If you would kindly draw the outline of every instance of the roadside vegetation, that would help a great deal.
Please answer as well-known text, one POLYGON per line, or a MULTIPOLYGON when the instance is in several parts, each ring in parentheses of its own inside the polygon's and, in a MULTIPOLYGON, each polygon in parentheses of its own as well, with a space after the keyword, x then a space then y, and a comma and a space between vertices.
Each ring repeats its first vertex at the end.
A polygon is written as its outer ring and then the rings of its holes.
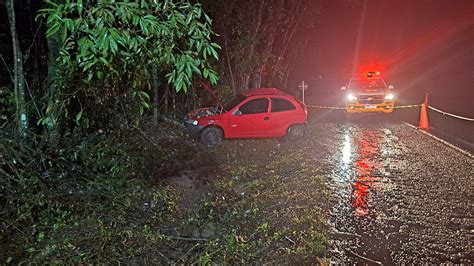
POLYGON ((201 82, 211 83, 222 98, 250 87, 271 86, 286 88, 290 67, 302 45, 290 46, 291 41, 305 43, 292 37, 301 22, 297 16, 320 11, 309 9, 308 3, 300 1, 283 1, 264 12, 264 1, 251 1, 250 5, 227 2, 203 1, 202 5, 185 1, 144 1, 122 2, 98 1, 6 1, 0 1, 0 11, 6 23, 1 23, 0 45, 2 49, 0 75, 0 234, 0 263, 135 263, 210 262, 305 261, 324 256, 328 242, 324 227, 325 183, 314 170, 305 168, 297 146, 279 141, 237 141, 215 148, 205 147, 193 140, 181 126, 180 118, 190 110, 209 103, 209 98, 198 88, 201 82), (292 181, 294 172, 301 170, 299 188, 292 181), (304 210, 301 201, 314 203, 314 209, 304 210), (291 193, 297 187, 302 193, 291 193), (305 193, 310 186, 312 194, 305 193))

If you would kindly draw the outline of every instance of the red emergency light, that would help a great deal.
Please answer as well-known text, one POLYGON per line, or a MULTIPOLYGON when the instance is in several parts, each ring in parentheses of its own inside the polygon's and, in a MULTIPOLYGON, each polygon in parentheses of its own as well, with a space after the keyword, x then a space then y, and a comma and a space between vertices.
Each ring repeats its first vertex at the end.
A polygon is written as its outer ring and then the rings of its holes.
POLYGON ((369 78, 380 75, 381 73, 378 71, 370 71, 368 72, 367 73, 367 77, 369 78))

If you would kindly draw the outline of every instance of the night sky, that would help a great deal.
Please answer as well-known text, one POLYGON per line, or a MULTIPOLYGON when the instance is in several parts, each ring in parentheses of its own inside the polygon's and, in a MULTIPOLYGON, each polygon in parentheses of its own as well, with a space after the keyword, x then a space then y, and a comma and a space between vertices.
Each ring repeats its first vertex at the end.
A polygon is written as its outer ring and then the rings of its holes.
MULTIPOLYGON (((474 117, 474 0, 327 0, 319 16, 304 18, 306 23, 315 25, 311 30, 306 48, 299 52, 299 58, 290 75, 289 90, 294 90, 302 79, 310 85, 305 102, 312 104, 341 105, 344 96, 340 89, 353 73, 359 73, 369 69, 381 71, 388 84, 394 85, 397 92, 397 104, 418 104, 423 100, 425 93, 430 93, 430 104, 446 111, 474 117)), ((10 42, 4 5, 0 10, 0 41, 10 42)), ((21 19, 27 10, 18 8, 19 32, 32 32, 21 28, 30 27, 30 21, 21 19)), ((8 79, 2 67, 0 83, 4 84, 8 79)), ((31 42, 21 36, 25 50, 31 42)), ((10 60, 8 51, 2 51, 7 62, 10 60)))
POLYGON ((297 65, 291 74, 291 85, 296 86, 298 82, 304 79, 311 86, 307 92, 307 103, 332 105, 341 104, 342 94, 339 89, 348 79, 352 73, 360 73, 370 69, 381 71, 387 83, 395 86, 400 104, 421 103, 426 92, 430 94, 430 104, 447 111, 474 117, 474 0, 382 0, 344 1, 328 1, 319 18, 304 18, 308 21, 317 19, 318 23, 314 28, 305 51, 301 52, 297 65))

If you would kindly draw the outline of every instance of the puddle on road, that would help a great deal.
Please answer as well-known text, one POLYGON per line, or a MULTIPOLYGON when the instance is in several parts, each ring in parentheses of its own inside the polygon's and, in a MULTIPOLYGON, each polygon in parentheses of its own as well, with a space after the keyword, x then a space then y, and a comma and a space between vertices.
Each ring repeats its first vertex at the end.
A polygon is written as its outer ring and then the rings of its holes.
POLYGON ((340 151, 336 153, 333 159, 334 169, 332 173, 331 187, 335 196, 334 207, 331 216, 331 222, 336 230, 336 235, 343 236, 336 239, 334 255, 344 261, 350 261, 364 263, 373 263, 380 262, 386 264, 392 264, 389 247, 394 247, 393 243, 388 243, 383 231, 377 224, 378 220, 377 203, 374 199, 374 195, 390 188, 390 174, 384 168, 384 157, 392 153, 389 143, 395 138, 388 129, 380 130, 361 129, 354 126, 348 126, 344 129, 340 151))

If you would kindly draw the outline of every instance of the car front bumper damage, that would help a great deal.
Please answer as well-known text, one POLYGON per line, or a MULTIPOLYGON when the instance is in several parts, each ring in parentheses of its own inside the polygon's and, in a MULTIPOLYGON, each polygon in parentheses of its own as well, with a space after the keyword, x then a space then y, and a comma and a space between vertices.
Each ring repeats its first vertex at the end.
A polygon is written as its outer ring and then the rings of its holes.
POLYGON ((184 122, 184 124, 188 131, 190 132, 193 137, 198 138, 200 137, 201 132, 204 127, 205 126, 195 125, 193 123, 194 120, 190 119, 185 119, 184 122))

